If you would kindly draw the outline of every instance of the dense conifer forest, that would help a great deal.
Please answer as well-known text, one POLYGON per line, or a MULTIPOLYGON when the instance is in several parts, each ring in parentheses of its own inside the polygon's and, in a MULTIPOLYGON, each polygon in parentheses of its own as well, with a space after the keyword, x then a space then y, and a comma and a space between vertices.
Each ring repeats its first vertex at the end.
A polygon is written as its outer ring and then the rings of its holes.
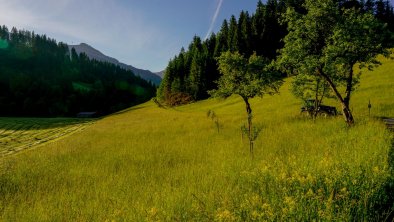
MULTIPOLYGON (((219 32, 211 35, 208 39, 204 40, 197 36, 195 36, 187 49, 182 48, 179 54, 174 57, 169 63, 165 71, 165 75, 158 91, 158 98, 170 105, 176 105, 202 99, 209 97, 207 91, 217 88, 217 81, 220 76, 216 59, 224 52, 228 51, 233 52, 238 52, 247 58, 255 52, 259 56, 265 57, 269 60, 273 60, 277 57, 277 53, 284 45, 282 39, 287 35, 287 26, 283 20, 283 16, 289 6, 293 8, 298 12, 302 13, 306 12, 303 6, 304 0, 269 0, 265 3, 259 1, 255 12, 252 15, 245 11, 241 12, 237 19, 234 15, 228 20, 224 20, 219 32)), ((342 8, 358 8, 362 13, 371 12, 381 21, 387 24, 390 31, 394 31, 394 15, 393 8, 388 1, 378 0, 366 0, 356 1, 338 0, 338 10, 342 8)))
POLYGON ((38 35, 33 32, 13 28, 10 30, 4 25, 0 29, 0 116, 73 116, 82 111, 96 112, 100 115, 111 113, 148 100, 155 94, 156 89, 154 85, 145 81, 132 73, 112 64, 91 60, 84 54, 79 55, 73 50, 69 50, 67 45, 63 43, 58 43, 44 35, 38 35))

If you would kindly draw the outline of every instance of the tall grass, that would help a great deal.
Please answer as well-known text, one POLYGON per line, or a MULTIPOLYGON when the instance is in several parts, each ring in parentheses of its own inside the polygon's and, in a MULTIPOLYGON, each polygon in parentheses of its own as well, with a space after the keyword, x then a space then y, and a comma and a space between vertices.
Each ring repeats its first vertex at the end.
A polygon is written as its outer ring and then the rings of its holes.
POLYGON ((357 124, 352 128, 346 128, 342 117, 312 120, 299 117, 300 102, 288 93, 289 82, 282 87, 280 95, 251 100, 255 122, 263 126, 263 130, 255 144, 255 158, 251 160, 246 140, 242 141, 240 126, 246 121, 245 108, 241 99, 235 97, 222 101, 212 99, 172 109, 158 108, 152 101, 119 114, 113 115, 96 122, 81 132, 35 149, 1 159, 0 184, 0 220, 9 221, 258 221, 295 221, 320 220, 324 221, 383 220, 392 208, 390 185, 391 178, 389 161, 390 135, 378 119, 368 117, 367 105, 369 96, 373 105, 372 114, 377 117, 394 116, 393 105, 393 61, 386 61, 384 66, 373 72, 364 73, 361 86, 352 98, 357 124), (213 110, 221 121, 220 133, 206 114, 208 110, 213 110))

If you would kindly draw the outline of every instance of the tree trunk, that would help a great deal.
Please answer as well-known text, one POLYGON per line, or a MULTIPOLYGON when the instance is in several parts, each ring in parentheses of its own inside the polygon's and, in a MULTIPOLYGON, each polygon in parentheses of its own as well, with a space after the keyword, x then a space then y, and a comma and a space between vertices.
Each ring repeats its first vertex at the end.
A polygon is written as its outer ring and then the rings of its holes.
POLYGON ((342 108, 343 117, 344 117, 346 123, 350 126, 351 126, 354 124, 354 120, 350 109, 349 107, 349 103, 350 99, 351 87, 348 93, 349 81, 349 79, 348 78, 347 93, 347 101, 344 100, 342 96, 339 92, 337 88, 330 78, 325 74, 324 74, 322 70, 320 70, 319 69, 318 74, 326 80, 330 86, 338 100, 340 101, 342 108))
POLYGON ((352 126, 354 123, 354 119, 352 115, 351 111, 348 105, 347 106, 345 102, 343 102, 342 105, 342 109, 343 115, 345 119, 347 124, 350 126, 352 126))
POLYGON ((246 106, 246 110, 248 117, 252 114, 252 112, 250 104, 249 105, 248 98, 243 96, 242 97, 244 101, 246 106))
POLYGON ((342 107, 343 114, 345 117, 347 121, 348 125, 353 125, 354 121, 351 111, 349 107, 350 103, 350 99, 352 90, 353 82, 353 65, 350 66, 349 74, 347 80, 347 84, 346 89, 345 96, 342 107))
POLYGON ((247 97, 242 96, 243 99, 245 103, 246 107, 246 111, 248 116, 247 115, 248 123, 248 136, 250 148, 250 153, 253 159, 253 145, 252 124, 252 110, 247 97))
POLYGON ((316 120, 318 113, 318 108, 320 104, 319 103, 318 94, 319 90, 319 86, 320 82, 318 78, 317 80, 315 92, 315 99, 314 103, 313 116, 313 120, 316 120))
POLYGON ((346 83, 346 90, 345 95, 344 102, 349 108, 351 94, 352 90, 353 82, 353 70, 354 69, 350 68, 348 77, 346 83))

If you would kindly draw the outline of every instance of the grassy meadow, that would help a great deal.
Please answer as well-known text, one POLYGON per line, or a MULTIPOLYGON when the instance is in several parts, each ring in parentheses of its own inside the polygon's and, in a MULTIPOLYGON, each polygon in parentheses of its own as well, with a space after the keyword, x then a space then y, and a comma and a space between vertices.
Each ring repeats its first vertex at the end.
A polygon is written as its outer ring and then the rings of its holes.
MULTIPOLYGON (((301 102, 292 96, 289 91, 290 80, 286 81, 279 95, 253 99, 251 103, 255 122, 263 128, 255 144, 254 160, 249 156, 248 142, 241 136, 241 126, 247 121, 243 101, 237 97, 221 100, 211 99, 180 107, 163 109, 150 102, 129 109, 94 122, 83 130, 61 139, 52 141, 33 149, 0 158, 0 221, 312 221, 368 221, 388 219, 393 206, 393 177, 391 173, 391 136, 379 118, 384 117, 394 117, 394 61, 384 60, 384 65, 372 72, 364 71, 360 85, 351 101, 356 121, 355 127, 347 128, 342 116, 312 120, 300 117, 299 113, 301 102), (207 116, 208 109, 214 111, 218 117, 220 128, 218 133, 214 122, 207 116), (368 100, 372 103, 371 117, 368 117, 368 100)), ((338 105, 334 100, 325 103, 338 105)))

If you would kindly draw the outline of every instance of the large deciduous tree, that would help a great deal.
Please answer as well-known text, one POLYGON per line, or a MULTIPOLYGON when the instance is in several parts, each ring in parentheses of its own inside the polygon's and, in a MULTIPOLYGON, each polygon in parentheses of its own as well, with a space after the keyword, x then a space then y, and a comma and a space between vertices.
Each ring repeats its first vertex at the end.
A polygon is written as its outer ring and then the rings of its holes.
POLYGON ((267 94, 271 95, 277 93, 281 84, 282 84, 281 75, 271 69, 268 61, 262 57, 258 56, 255 54, 251 55, 249 59, 245 57, 237 52, 232 53, 230 52, 224 52, 218 59, 219 70, 222 75, 218 81, 218 89, 210 91, 209 92, 212 96, 217 97, 226 98, 234 94, 240 96, 245 103, 247 116, 248 116, 248 135, 250 143, 250 147, 251 155, 253 152, 253 142, 252 113, 252 109, 248 99, 267 94))
POLYGON ((376 58, 377 55, 382 54, 388 56, 390 51, 388 43, 392 42, 391 35, 386 25, 380 22, 371 14, 362 12, 355 8, 340 8, 334 0, 306 0, 305 6, 307 11, 307 14, 300 14, 290 8, 287 11, 285 19, 288 25, 288 34, 284 39, 285 46, 280 52, 281 54, 278 60, 280 66, 297 74, 301 73, 305 74, 318 76, 325 80, 342 106, 342 112, 346 122, 349 125, 353 125, 354 119, 350 107, 350 101, 351 95, 358 81, 359 73, 356 73, 354 68, 357 63, 361 68, 366 67, 370 69, 379 64, 376 58), (344 93, 340 89, 340 85, 344 85, 344 93))

